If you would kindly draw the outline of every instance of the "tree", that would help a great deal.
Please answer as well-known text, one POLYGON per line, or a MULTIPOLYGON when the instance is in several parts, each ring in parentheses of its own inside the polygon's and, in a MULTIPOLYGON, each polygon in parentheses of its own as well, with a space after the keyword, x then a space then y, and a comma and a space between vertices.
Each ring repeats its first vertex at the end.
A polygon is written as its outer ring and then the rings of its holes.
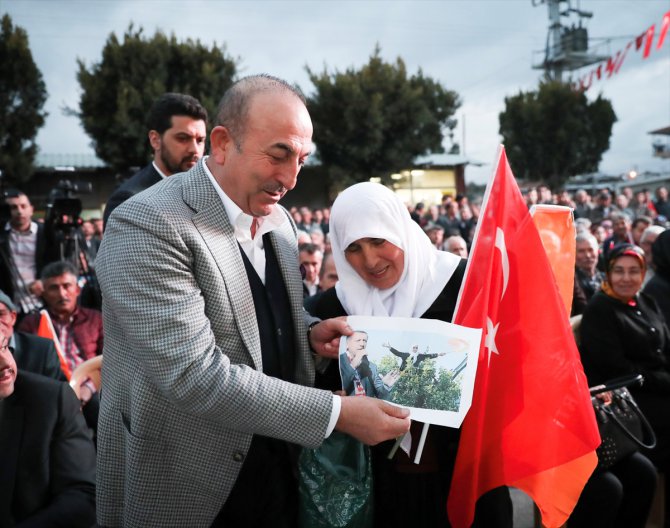
POLYGON ((9 15, 4 15, 1 22, 0 37, 0 111, 3 115, 0 119, 0 169, 11 185, 28 180, 34 171, 33 163, 37 150, 35 139, 38 131, 44 124, 47 113, 42 111, 47 95, 42 75, 34 62, 25 30, 13 24, 9 15))
POLYGON ((434 152, 442 152, 443 129, 460 104, 457 94, 444 88, 419 70, 417 74, 408 77, 404 61, 399 57, 394 64, 383 62, 378 46, 367 64, 358 71, 351 68, 342 73, 329 73, 326 68, 320 75, 305 67, 316 92, 307 100, 314 127, 314 140, 319 160, 329 169, 331 181, 341 186, 367 180, 372 176, 381 177, 383 183, 391 183, 390 174, 411 167, 416 157, 434 152))
POLYGON ((174 34, 169 38, 159 31, 150 40, 144 37, 142 28, 135 31, 131 23, 121 43, 113 32, 103 48, 101 61, 87 68, 83 61, 78 60, 78 80, 82 89, 78 114, 85 130, 91 138, 96 154, 116 170, 122 171, 146 164, 150 158, 147 136, 146 115, 153 101, 164 92, 185 93, 196 97, 213 117, 220 98, 233 81, 237 68, 237 60, 227 57, 224 50, 213 45, 210 49, 197 41, 178 42, 174 34))
POLYGON ((505 99, 505 109, 499 116, 500 130, 511 166, 519 179, 542 180, 557 190, 571 176, 586 172, 596 171, 603 154, 609 147, 609 141, 616 116, 610 102, 600 96, 590 104, 583 92, 574 89, 569 85, 554 81, 540 83, 538 91, 519 94, 505 99))

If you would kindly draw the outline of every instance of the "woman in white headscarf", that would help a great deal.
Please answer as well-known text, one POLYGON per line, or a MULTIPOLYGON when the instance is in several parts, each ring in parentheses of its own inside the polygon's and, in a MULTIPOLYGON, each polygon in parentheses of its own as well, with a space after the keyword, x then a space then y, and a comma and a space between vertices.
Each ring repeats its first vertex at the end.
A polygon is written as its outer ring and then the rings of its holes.
MULTIPOLYGON (((453 254, 437 250, 416 222, 412 220, 406 207, 392 191, 380 184, 359 183, 343 191, 335 201, 331 210, 330 232, 333 255, 339 280, 335 287, 307 300, 306 307, 313 315, 324 318, 346 315, 408 317, 419 317, 450 322, 464 273, 466 261, 453 254)), ((386 458, 394 443, 383 443, 373 449, 375 504, 375 525, 386 528, 397 526, 447 526, 446 503, 458 440, 458 430, 431 425, 420 465, 413 464, 414 451, 410 456, 399 450, 391 462, 386 458)), ((506 489, 498 488, 479 501, 474 525, 487 526, 512 526, 511 503, 506 489)), ((341 389, 337 364, 333 362, 323 375, 317 375, 317 386, 334 390, 341 389)), ((422 424, 413 422, 412 437, 419 438, 422 424)))

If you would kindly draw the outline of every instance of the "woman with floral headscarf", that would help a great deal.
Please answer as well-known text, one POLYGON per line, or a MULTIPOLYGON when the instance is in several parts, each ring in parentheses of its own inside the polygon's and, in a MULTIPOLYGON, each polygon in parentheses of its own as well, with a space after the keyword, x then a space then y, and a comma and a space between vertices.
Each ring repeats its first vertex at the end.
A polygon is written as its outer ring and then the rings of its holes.
MULTIPOLYGON (((339 195, 331 208, 330 231, 333 255, 339 279, 335 287, 306 302, 306 307, 313 315, 324 318, 348 315, 428 318, 451 322, 466 262, 454 254, 437 250, 416 222, 412 220, 403 202, 389 189, 382 185, 366 182, 351 186, 339 195)), ((412 463, 418 442, 413 442, 411 458, 399 449, 392 461, 386 458, 394 444, 387 442, 372 448, 375 503, 375 526, 386 528, 416 526, 430 528, 447 526, 446 503, 458 440, 458 430, 433 425, 430 429, 420 464, 412 463)), ((496 488, 478 500, 474 526, 500 527, 513 525, 511 503, 507 488, 496 488)), ((317 386, 334 390, 341 388, 337 364, 333 363, 322 377, 317 377, 317 386)), ((412 426, 412 436, 416 439, 420 435, 422 424, 415 422, 412 426)))
MULTIPOLYGON (((670 468, 670 332, 656 302, 644 293, 640 292, 646 269, 644 253, 639 247, 629 244, 619 244, 609 252, 606 263, 606 279, 602 285, 602 290, 594 295, 584 311, 580 328, 581 341, 580 351, 586 375, 591 386, 601 384, 615 378, 633 374, 640 374, 645 378, 642 386, 629 388, 639 406, 651 424, 657 436, 657 447, 644 452, 659 470, 666 473, 670 468)), ((651 507, 651 497, 645 490, 650 484, 639 481, 640 471, 636 469, 617 474, 623 485, 624 501, 628 508, 638 507, 637 517, 644 517, 644 507, 651 507), (626 500, 630 494, 642 494, 635 500, 626 500)), ((666 486, 665 493, 666 512, 669 505, 668 498, 670 486, 666 486)), ((636 526, 641 524, 629 521, 625 526, 636 526)), ((612 512, 611 502, 606 511, 612 512)), ((625 514, 621 511, 617 521, 625 514)))

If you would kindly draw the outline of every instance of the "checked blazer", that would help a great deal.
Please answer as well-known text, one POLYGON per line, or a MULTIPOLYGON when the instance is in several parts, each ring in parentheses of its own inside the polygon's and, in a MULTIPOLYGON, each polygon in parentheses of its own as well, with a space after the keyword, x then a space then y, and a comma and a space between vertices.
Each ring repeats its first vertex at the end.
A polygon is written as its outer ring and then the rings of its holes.
POLYGON ((103 526, 161 527, 210 526, 228 497, 255 433, 310 447, 321 444, 332 412, 332 393, 305 386, 313 384, 314 368, 306 333, 306 322, 312 320, 302 309, 302 284, 298 266, 296 237, 292 222, 270 233, 291 303, 296 340, 295 373, 296 385, 263 375, 259 333, 252 295, 240 250, 220 198, 199 161, 189 172, 172 176, 123 203, 111 215, 95 265, 102 289, 105 336, 102 393, 98 435, 97 497, 98 523, 103 526))

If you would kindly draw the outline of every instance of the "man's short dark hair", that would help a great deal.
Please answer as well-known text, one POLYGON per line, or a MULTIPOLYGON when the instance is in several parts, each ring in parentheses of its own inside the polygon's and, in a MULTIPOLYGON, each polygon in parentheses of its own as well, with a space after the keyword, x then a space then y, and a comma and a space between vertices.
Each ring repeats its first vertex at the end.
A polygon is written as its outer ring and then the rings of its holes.
POLYGON ((650 216, 642 215, 637 217, 633 220, 632 227, 632 228, 636 228, 641 223, 645 224, 649 226, 653 224, 653 220, 650 216))
POLYGON ((208 116, 206 110, 197 99, 189 95, 177 93, 165 93, 154 102, 148 114, 147 124, 148 130, 155 130, 161 135, 168 129, 172 127, 172 116, 187 116, 197 120, 203 120, 207 125, 208 116))
POLYGON ((62 275, 67 273, 72 275, 76 277, 78 276, 78 270, 71 262, 67 261, 57 261, 49 264, 44 267, 39 278, 44 281, 51 278, 58 277, 62 275))
POLYGON ((237 148, 241 149, 242 140, 246 131, 247 118, 251 102, 254 96, 264 92, 282 92, 294 94, 304 105, 307 101, 300 89, 279 78, 266 74, 260 74, 245 77, 234 83, 224 94, 218 106, 215 126, 222 126, 226 128, 233 139, 237 148))
POLYGON ((317 253, 317 252, 322 253, 322 252, 321 248, 317 245, 313 243, 303 243, 298 245, 299 253, 305 252, 311 255, 317 253))
POLYGON ((18 198, 22 196, 26 196, 27 197, 30 203, 30 200, 26 193, 20 190, 16 189, 8 189, 4 194, 4 199, 11 198, 18 198))

